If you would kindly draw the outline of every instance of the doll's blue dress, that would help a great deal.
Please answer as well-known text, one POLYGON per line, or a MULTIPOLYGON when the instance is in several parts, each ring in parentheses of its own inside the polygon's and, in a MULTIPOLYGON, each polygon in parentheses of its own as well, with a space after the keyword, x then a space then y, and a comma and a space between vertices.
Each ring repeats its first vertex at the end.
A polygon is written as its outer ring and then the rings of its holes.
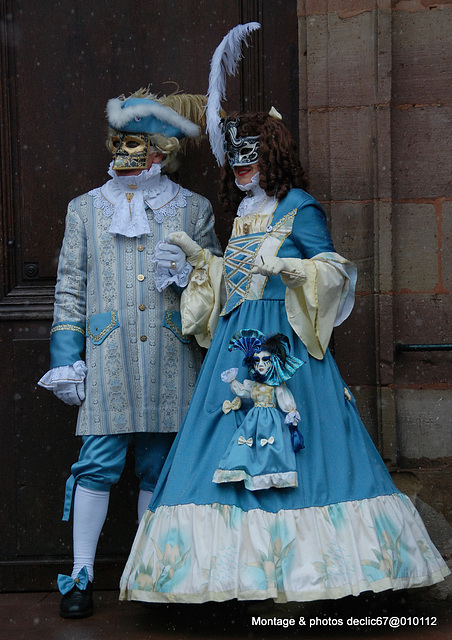
MULTIPOLYGON (((420 517, 409 499, 398 491, 359 416, 353 396, 347 388, 328 349, 314 358, 294 329, 305 310, 305 299, 295 291, 288 294, 280 276, 259 278, 251 274, 251 265, 261 255, 277 255, 282 258, 300 258, 310 262, 320 255, 325 262, 336 259, 323 210, 315 200, 302 190, 293 189, 278 205, 264 226, 239 224, 240 233, 233 232, 224 256, 223 276, 227 295, 186 415, 167 460, 148 511, 142 519, 121 582, 121 598, 155 602, 195 602, 273 598, 277 601, 305 601, 340 597, 368 590, 379 591, 434 584, 450 572, 430 539, 420 517), (220 377, 225 365, 239 368, 239 378, 247 377, 238 352, 228 354, 228 343, 234 333, 252 327, 268 335, 279 332, 290 338, 291 354, 305 362, 287 383, 295 399, 301 418, 300 427, 306 447, 295 455, 298 486, 249 491, 243 482, 215 483, 212 478, 220 460, 246 416, 242 408, 224 413, 225 386, 220 377), (290 306, 288 296, 295 295, 295 306, 290 306)), ((319 306, 312 323, 313 339, 321 339, 323 309, 319 306)), ((314 297, 323 293, 321 279, 311 288, 314 297)), ((323 263, 310 273, 322 275, 323 263)), ((202 280, 212 267, 206 267, 202 280)))
POLYGON ((288 425, 284 423, 284 415, 277 407, 277 395, 275 387, 263 383, 247 381, 249 385, 249 395, 254 405, 249 409, 243 422, 233 435, 224 454, 220 460, 212 481, 219 483, 244 481, 244 486, 250 490, 260 490, 272 487, 287 488, 298 484, 295 455, 288 425))

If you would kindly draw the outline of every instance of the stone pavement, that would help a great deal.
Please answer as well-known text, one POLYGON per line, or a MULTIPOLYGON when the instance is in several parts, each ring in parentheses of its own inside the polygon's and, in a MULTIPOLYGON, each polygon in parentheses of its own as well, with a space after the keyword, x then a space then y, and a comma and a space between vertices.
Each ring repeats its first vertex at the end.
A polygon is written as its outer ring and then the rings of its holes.
POLYGON ((0 640, 215 640, 249 640, 299 638, 306 640, 332 639, 397 640, 452 640, 452 602, 448 600, 434 601, 428 597, 429 591, 413 589, 408 592, 369 594, 337 600, 282 607, 277 611, 270 611, 259 603, 231 602, 196 605, 165 605, 148 608, 133 602, 118 602, 118 591, 95 592, 95 612, 92 617, 81 620, 64 620, 57 614, 60 597, 57 592, 23 593, 0 593, 0 640))

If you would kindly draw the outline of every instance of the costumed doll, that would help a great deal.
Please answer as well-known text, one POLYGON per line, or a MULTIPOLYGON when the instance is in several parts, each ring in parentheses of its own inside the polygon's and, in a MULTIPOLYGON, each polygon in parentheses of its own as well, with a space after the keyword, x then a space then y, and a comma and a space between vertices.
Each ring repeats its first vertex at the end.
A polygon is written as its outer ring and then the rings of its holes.
MULTIPOLYGON (((218 483, 243 481, 246 488, 253 491, 273 487, 283 488, 298 485, 295 457, 295 452, 304 448, 303 439, 297 427, 300 418, 293 395, 285 384, 303 363, 299 360, 287 354, 289 343, 287 337, 280 334, 265 336, 258 330, 243 330, 232 336, 228 350, 239 349, 245 353, 243 364, 247 366, 251 379, 247 379, 242 383, 237 380, 238 368, 234 368, 224 371, 221 375, 221 380, 230 384, 231 391, 240 399, 251 398, 254 404, 232 438, 213 476, 213 481, 218 483), (281 412, 287 413, 284 420, 281 412)), ((227 401, 223 411, 238 407, 227 401)))
POLYGON ((195 341, 182 334, 180 318, 180 291, 187 283, 192 268, 179 248, 164 241, 171 231, 184 231, 198 243, 215 254, 222 253, 215 234, 212 207, 205 198, 182 187, 167 176, 177 168, 177 152, 187 139, 197 139, 201 130, 195 119, 201 123, 205 97, 182 94, 158 97, 144 89, 127 98, 123 96, 109 100, 107 107, 109 130, 107 145, 114 156, 108 172, 110 179, 103 185, 69 202, 64 239, 59 259, 54 315, 50 341, 51 369, 38 382, 68 404, 80 405, 76 433, 84 439, 79 459, 72 467, 67 485, 63 520, 68 520, 74 491, 73 528, 74 563, 71 576, 59 576, 58 583, 62 594, 60 613, 64 618, 84 618, 93 612, 93 567, 98 540, 107 514, 110 486, 118 481, 123 469, 129 444, 133 441, 136 472, 139 479, 138 518, 146 510, 162 466, 189 403, 201 364, 202 353, 195 341))
MULTIPOLYGON (((335 251, 322 207, 306 190, 306 180, 289 133, 276 112, 239 114, 220 123, 218 104, 211 98, 224 96, 221 80, 243 39, 257 24, 236 27, 223 41, 212 60, 207 116, 212 147, 223 167, 222 197, 228 207, 239 205, 223 260, 181 233, 170 234, 170 240, 182 248, 194 270, 182 295, 181 309, 184 332, 195 335, 199 343, 209 347, 188 411, 165 464, 148 511, 144 514, 121 580, 121 598, 154 602, 194 602, 240 600, 308 601, 339 598, 364 592, 431 585, 450 573, 411 501, 396 488, 359 415, 354 398, 347 387, 328 348, 333 328, 345 320, 353 308, 356 267, 335 251), (294 456, 299 486, 250 491, 240 482, 212 482, 221 459, 246 416, 242 407, 224 414, 219 399, 223 396, 221 376, 230 337, 245 327, 257 327, 265 336, 281 333, 289 339, 292 355, 305 363, 285 383, 297 402, 306 448, 294 456)), ((241 365, 237 349, 229 354, 231 368, 241 365)))

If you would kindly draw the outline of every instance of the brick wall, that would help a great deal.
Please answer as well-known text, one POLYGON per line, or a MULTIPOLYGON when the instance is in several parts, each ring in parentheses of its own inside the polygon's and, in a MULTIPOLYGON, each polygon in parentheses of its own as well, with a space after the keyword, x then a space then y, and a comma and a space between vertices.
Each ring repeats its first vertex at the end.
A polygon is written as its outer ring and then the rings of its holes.
POLYGON ((447 492, 451 490, 452 430, 452 352, 447 350, 406 350, 414 345, 444 345, 452 343, 452 125, 452 3, 429 3, 424 0, 299 0, 300 100, 300 155, 309 172, 312 194, 323 203, 327 211, 337 251, 356 262, 359 270, 358 291, 354 313, 335 333, 335 355, 344 378, 353 387, 365 424, 390 466, 415 470, 423 493, 446 515, 447 492))

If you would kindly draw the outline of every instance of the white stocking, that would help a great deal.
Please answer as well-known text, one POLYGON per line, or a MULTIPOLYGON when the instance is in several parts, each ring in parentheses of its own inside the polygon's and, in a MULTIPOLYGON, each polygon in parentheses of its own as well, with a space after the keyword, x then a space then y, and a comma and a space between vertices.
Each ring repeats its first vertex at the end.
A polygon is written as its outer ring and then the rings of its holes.
POLYGON ((90 581, 93 581, 93 567, 98 541, 107 515, 110 492, 105 491, 92 490, 76 484, 74 500, 73 519, 73 544, 74 562, 72 574, 72 578, 75 578, 81 569, 86 566, 89 576, 90 581))
POLYGON ((148 507, 154 492, 140 489, 138 499, 138 523, 140 523, 143 516, 148 507))

